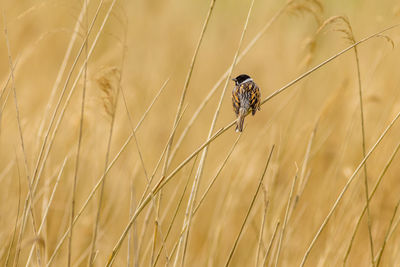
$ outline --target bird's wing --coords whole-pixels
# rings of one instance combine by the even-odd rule
[[[249,89],[251,93],[250,98],[250,106],[253,107],[257,107],[259,106],[260,98],[260,94],[259,89],[257,85],[253,83],[252,82],[249,86]]]
[[[239,114],[240,104],[239,91],[239,87],[237,86],[235,86],[232,92],[232,102],[234,111],[236,114],[237,115]]]

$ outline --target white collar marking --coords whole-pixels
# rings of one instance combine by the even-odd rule
[[[254,80],[251,78],[247,78],[246,80],[241,83],[241,84],[252,81]]]

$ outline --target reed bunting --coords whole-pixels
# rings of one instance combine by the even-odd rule
[[[242,132],[243,128],[244,119],[248,112],[251,111],[253,116],[254,114],[255,116],[256,110],[260,110],[260,102],[261,100],[259,87],[255,83],[251,77],[245,74],[242,74],[231,80],[235,81],[235,86],[232,92],[232,100],[233,108],[236,114],[237,118],[236,132]]]

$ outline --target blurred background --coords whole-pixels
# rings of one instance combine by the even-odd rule
[[[207,140],[211,124],[228,77],[223,75],[228,71],[238,48],[240,56],[231,76],[248,73],[259,86],[263,99],[313,67],[357,41],[400,22],[400,4],[395,0],[373,1],[327,1],[321,0],[255,1],[241,48],[239,43],[251,2],[216,0],[198,53],[182,108],[181,117],[169,149],[167,165],[164,156],[157,166],[173,130],[181,95],[211,1],[155,0],[139,1],[63,1],[11,1],[1,0],[0,67],[0,244],[0,263],[9,266],[74,266],[104,266],[146,191],[147,182],[152,176],[151,189],[164,175],[168,175]],[[366,153],[370,150],[400,109],[399,100],[400,78],[398,74],[400,28],[394,28],[357,46],[359,65],[353,48],[266,102],[255,116],[246,117],[244,131],[237,143],[238,134],[231,127],[211,143],[204,163],[194,206],[202,203],[192,217],[185,248],[176,246],[183,228],[195,175],[199,168],[201,153],[185,164],[138,215],[115,258],[114,266],[180,265],[191,266],[220,266],[226,263],[242,224],[244,228],[230,262],[230,266],[295,266],[300,264],[313,238],[351,176],[363,159],[363,142],[359,90],[361,83]],[[372,256],[382,266],[394,266],[400,262],[400,253],[397,205],[400,199],[399,160],[396,155],[400,130],[397,121],[366,162],[369,195],[380,180],[369,204],[369,212],[357,223],[366,203],[364,167],[359,170],[309,254],[305,266],[372,266]],[[229,80],[213,133],[235,120],[231,102],[233,82]],[[275,146],[266,174],[248,218],[244,221],[273,145]],[[71,221],[72,200],[76,201],[74,216],[85,206],[74,225],[71,247],[65,237]],[[111,162],[113,167],[105,175],[103,191],[99,182]],[[83,43],[93,21],[86,48]],[[83,91],[85,95],[83,120],[81,114]],[[96,184],[100,185],[95,194],[90,195]],[[80,151],[76,170],[78,145]],[[216,178],[208,191],[207,186]]]

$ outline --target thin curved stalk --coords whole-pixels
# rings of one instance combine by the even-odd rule
[[[277,232],[278,229],[280,224],[280,221],[278,221],[276,225],[270,241],[268,246],[266,254],[265,254],[262,266],[266,266],[267,260],[272,248],[272,245],[275,239]]]
[[[225,166],[231,154],[232,154],[242,135],[242,133],[240,133],[235,141],[227,155],[216,173],[205,190],[199,201],[197,205],[194,209],[193,211],[193,215],[196,214],[197,210],[199,209],[205,198],[208,194],[211,188],[214,184]]]
[[[378,178],[369,196],[369,201],[371,201],[375,194],[377,189],[379,186],[383,178],[388,170],[400,148],[400,143],[399,143],[392,154]],[[362,212],[359,217],[354,230],[347,250],[343,261],[343,266],[345,266],[347,262],[353,243],[361,222],[361,220],[366,211],[366,205],[365,205]]]
[[[327,216],[326,216],[317,232],[314,236],[312,240],[305,253],[300,265],[302,267],[305,263],[316,241],[326,226],[328,222],[332,216],[333,212],[335,211],[343,196],[361,168],[362,168],[366,161],[382,140],[398,119],[400,116],[400,111],[396,116],[386,128],[378,139],[373,146],[368,152],[361,162],[347,181],[341,192],[337,198],[335,202],[331,208]]]
[[[139,202],[139,206],[142,203],[145,197],[147,192],[151,186],[151,184],[160,165],[164,157],[169,144],[170,144],[172,138],[185,112],[187,106],[185,106],[179,118],[178,117],[178,122],[173,129],[162,152],[156,165],[150,178],[148,179],[146,187]],[[145,232],[146,232],[148,225],[148,221],[151,214],[151,209],[149,209],[148,213],[147,213],[145,221],[146,223],[144,224],[138,249],[139,251],[143,240]],[[156,211],[155,216],[156,216],[155,223],[156,225],[160,221],[158,212],[157,211],[157,206],[155,202],[154,195],[152,195],[152,206],[155,211]],[[154,228],[163,236],[165,236],[161,233],[161,229],[157,226]],[[162,242],[161,248],[165,248],[165,244],[166,243]],[[153,242],[153,250],[154,248],[154,240]],[[157,234],[156,232],[155,235]]]
[[[360,107],[361,126],[362,142],[362,154],[364,158],[366,154],[365,127],[364,115],[363,94],[361,80],[361,76],[359,58],[357,47],[355,45],[354,49],[357,69],[358,87],[358,91]],[[367,222],[369,241],[370,245],[371,263],[373,267],[375,266],[374,257],[374,249],[372,233],[372,225],[370,212],[369,201],[368,177],[367,170],[367,164],[364,164],[363,168],[364,172],[364,185],[366,202],[367,212]],[[350,26],[351,35],[353,35],[352,31]],[[354,36],[353,39],[354,41]]]
[[[47,205],[46,205],[42,220],[38,230],[38,235],[40,235],[42,231],[46,221],[48,213],[49,210],[51,205],[56,191],[62,174],[64,170],[64,168],[68,159],[68,157],[66,157],[60,169],[54,186],[51,194],[48,201]],[[29,266],[31,258],[33,253],[34,247],[32,247],[28,259],[26,263],[26,266]]]
[[[170,223],[169,224],[168,229],[164,238],[163,244],[164,242],[164,245],[171,231],[173,225],[177,216],[179,209],[180,208],[190,180],[190,178],[192,174],[197,160],[197,155],[193,162],[193,165],[189,174],[187,180],[185,184],[184,189],[179,200],[174,212]],[[161,252],[162,248],[160,248],[154,261],[152,265],[152,267],[155,267],[161,254]],[[168,255],[167,258],[168,260]]]
[[[7,267],[10,259],[11,251],[12,247],[14,244],[16,234],[17,230],[18,221],[20,209],[21,199],[21,177],[19,167],[18,165],[17,155],[14,156],[16,156],[16,160],[15,161],[17,164],[16,163],[18,174],[18,197],[17,212],[17,216],[16,216],[14,228],[11,241],[9,246],[5,262],[5,266]]]
[[[222,171],[231,155],[235,148],[241,136],[241,133],[240,133],[224,160],[213,178],[207,187],[200,200],[196,207],[194,208],[192,217],[196,215],[198,210],[203,202],[205,198],[208,194],[211,188],[214,184],[219,175]],[[185,224],[179,236],[179,238],[183,235],[185,230],[186,230],[187,224]],[[178,243],[174,244],[174,249],[176,249]],[[158,258],[160,254],[159,250],[157,257],[158,260]],[[154,266],[157,262],[157,260],[156,260],[154,264]],[[196,158],[197,160],[197,155]]]
[[[91,0],[86,0],[87,4],[82,6],[79,16],[75,24],[74,28],[72,32],[73,33],[70,39],[62,62],[57,74],[57,76],[52,88],[50,97],[48,103],[47,103],[45,112],[43,114],[39,128],[38,135],[40,137],[42,136],[45,124],[46,119],[48,114],[50,114],[51,103],[53,103],[58,88],[61,82],[62,77],[64,73],[74,45],[79,34],[79,29],[81,25],[81,22],[86,12],[86,8],[90,1]]]
[[[2,105],[0,109],[0,133],[1,135],[2,126],[1,124],[3,112],[8,100],[11,90],[8,90],[8,92]],[[0,95],[0,101],[3,96],[11,79],[11,74],[12,76],[11,70],[8,76],[7,80],[2,89]],[[15,70],[18,64],[18,60],[19,58],[17,57],[14,64],[13,68],[15,72]]]
[[[68,245],[68,267],[72,266],[71,265],[72,251],[73,229],[73,221],[75,214],[76,188],[78,177],[79,164],[81,148],[81,144],[83,132],[83,126],[85,106],[86,91],[87,81],[87,69],[88,45],[86,41],[85,46],[85,52],[86,60],[84,72],[83,84],[81,104],[81,109],[79,130],[78,137],[77,154],[76,154],[74,174],[72,190],[71,210],[70,223],[70,227]],[[88,25],[88,15],[87,10],[88,4],[88,0],[85,0],[82,9],[81,13],[86,14],[85,19],[86,17],[86,32]],[[53,97],[54,92],[56,87],[54,86],[52,94]],[[46,107],[49,109],[50,104]],[[80,21],[78,18],[78,22]]]
[[[274,146],[272,146],[271,150],[268,157],[264,170],[262,174],[256,191],[251,202],[244,220],[242,224],[238,235],[231,250],[226,263],[225,266],[225,267],[229,266],[231,260],[236,248],[241,235],[250,213],[257,197],[259,191],[262,185],[267,169],[269,165],[270,160],[274,149]]]
[[[394,220],[396,214],[400,203],[400,201],[398,201],[396,205],[391,219],[386,233],[385,236],[384,241],[380,250],[379,249],[378,257],[376,261],[376,266],[379,267],[383,253],[387,243],[389,237],[390,231],[392,227]]]
[[[11,81],[15,107],[16,113],[16,117],[20,142],[21,147],[24,159],[24,164],[25,172],[27,180],[29,192],[28,196],[31,196],[28,205],[27,209],[25,209],[23,214],[27,216],[28,208],[31,215],[33,230],[35,238],[37,240],[37,230],[36,223],[33,210],[34,209],[32,197],[33,198],[32,182],[29,173],[27,157],[24,139],[21,125],[21,121],[18,101],[16,91],[14,72],[14,67],[8,35],[8,30],[5,15],[3,11],[2,17],[3,15],[4,33],[6,42],[8,57],[9,66],[11,75]],[[40,251],[39,245],[37,247],[37,242],[33,242],[36,248],[37,256],[37,260],[39,265],[41,264]],[[18,258],[20,251],[19,247],[17,254],[17,264],[18,262]],[[21,228],[20,238],[22,238],[23,231]]]
[[[196,207],[193,212],[193,216],[195,216],[197,212],[204,200],[212,186],[215,182],[225,165],[228,159],[232,153],[238,142],[241,136],[241,134],[240,133],[228,154],[225,158],[223,162],[218,170],[216,174],[212,180],[203,194],[200,200],[198,205]],[[179,240],[182,235],[183,235],[186,230],[187,224],[185,224],[178,238]],[[173,255],[177,247],[178,243],[177,241],[174,246],[173,251],[170,256],[169,258]],[[159,250],[157,257],[158,259],[160,252],[160,251]],[[154,264],[156,264],[157,260],[156,260]],[[197,160],[197,156],[196,154],[196,158]]]
[[[123,69],[126,57],[126,53],[127,45],[126,46],[127,38],[127,29],[125,28],[123,44],[123,48],[119,79],[114,103],[112,103],[112,114],[109,133],[107,144],[107,149],[106,153],[103,178],[101,184],[99,200],[97,210],[96,218],[92,240],[91,244],[91,248],[89,253],[88,266],[93,266],[95,258],[95,251],[97,239],[99,223],[101,214],[101,208],[103,200],[105,183],[106,181],[107,174],[106,174],[110,157],[110,153],[114,128],[115,124],[116,114],[118,103],[119,95],[122,90],[121,84],[123,75]],[[133,129],[130,116],[128,112],[128,115],[133,135],[137,145],[138,146],[135,133]],[[144,169],[147,179],[147,175],[143,160],[141,156],[140,150],[138,149],[142,165]],[[126,110],[128,111],[126,103],[125,98],[123,92],[122,94],[125,105]],[[71,222],[70,227],[71,231],[73,227],[73,217],[71,217]],[[108,10],[112,11],[112,7]]]
[[[265,224],[267,212],[268,211],[269,201],[267,197],[267,193],[265,188],[261,188],[263,189],[264,197],[264,206],[262,219],[260,229],[258,246],[257,253],[256,251],[255,267],[259,266],[258,265],[261,249],[262,245],[263,246],[265,250],[265,246],[263,241],[263,237]]]
[[[283,224],[282,229],[279,240],[277,253],[275,263],[275,267],[279,266],[278,265],[280,254],[280,253],[282,246],[284,235],[287,224],[287,223],[289,216],[289,212],[290,206],[292,202],[292,198],[294,190],[295,185],[297,180],[298,173],[298,169],[293,180],[292,186],[290,191],[286,208],[286,210]]]
[[[138,256],[137,249],[137,232],[136,225],[134,225],[130,232],[128,236],[127,257],[127,262],[126,266],[129,267],[131,266],[131,250],[132,252],[131,245],[131,239],[133,239],[133,249],[135,252],[135,257],[134,255],[135,260],[135,264],[136,266],[138,261],[137,258],[137,254]],[[135,200],[135,192],[133,184],[133,178],[131,179],[130,192],[130,203],[129,216],[131,217],[133,213],[133,209]]]
[[[88,266],[93,266],[95,258],[95,251],[97,239],[100,218],[101,216],[101,207],[103,203],[104,192],[105,184],[107,176],[107,169],[109,160],[113,134],[114,130],[115,123],[116,113],[120,90],[118,85],[118,88],[114,103],[113,104],[113,109],[108,138],[104,169],[103,178],[101,182],[100,189],[100,194],[97,208],[96,217],[91,245],[91,248],[89,254]],[[71,218],[71,228],[73,225],[73,221]]]

